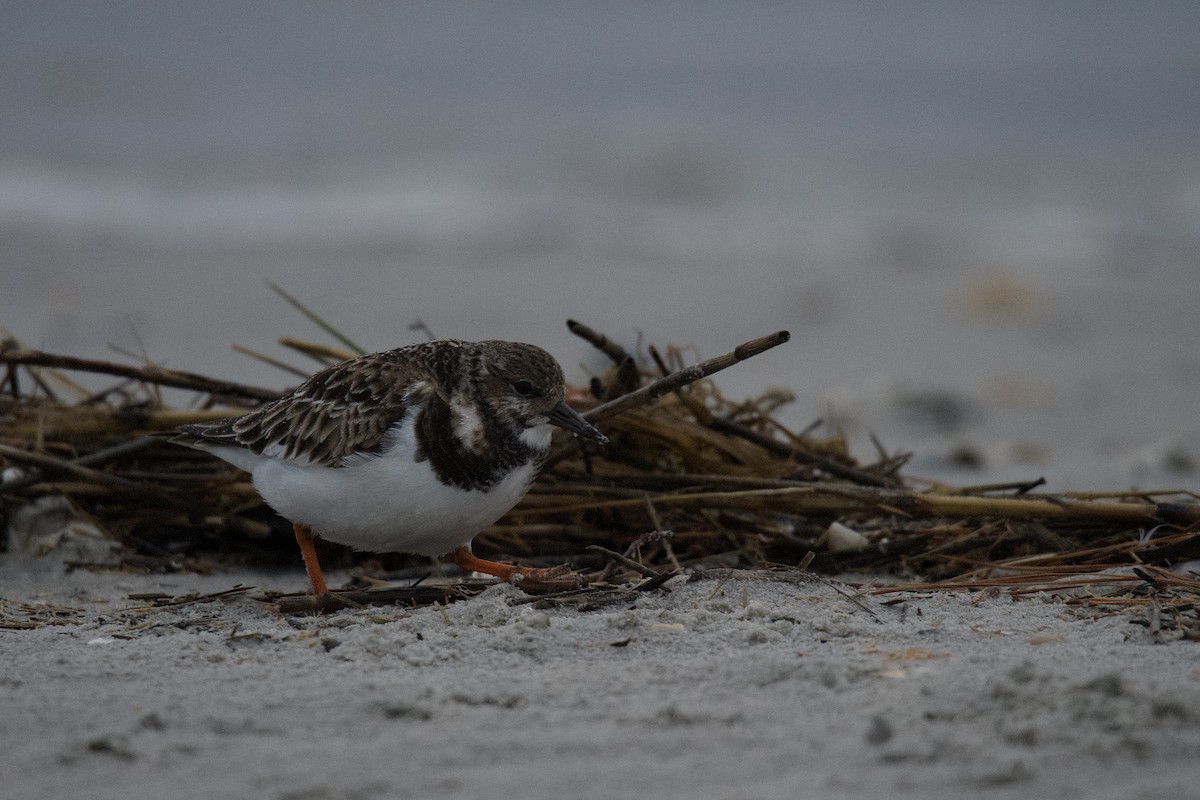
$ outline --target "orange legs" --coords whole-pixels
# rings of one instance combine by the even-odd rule
[[[474,555],[467,546],[462,546],[443,558],[443,560],[450,562],[469,572],[473,571],[495,576],[510,582],[515,574],[532,579],[546,579],[561,578],[566,571],[563,567],[541,568],[522,567],[485,560]]]
[[[452,563],[469,572],[478,572],[498,577],[505,581],[510,581],[517,575],[535,581],[559,581],[574,574],[564,566],[545,568],[534,568],[511,565],[485,560],[474,555],[467,546],[462,546],[443,558],[444,561]],[[312,533],[308,527],[295,523],[293,529],[303,559],[314,595],[328,594],[328,590],[316,555]]]
[[[316,554],[311,530],[307,527],[296,523],[293,527],[295,537],[300,548],[307,572],[314,594],[318,596],[329,593]]]

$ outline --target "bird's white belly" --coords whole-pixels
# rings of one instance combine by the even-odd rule
[[[319,537],[363,550],[378,552],[403,552],[434,556],[443,555],[469,542],[477,532],[498,519],[525,495],[538,469],[533,463],[519,467],[487,491],[465,490],[440,482],[427,461],[413,462],[410,448],[402,446],[382,455],[358,457],[344,467],[330,468],[268,458],[260,460],[252,470],[253,482],[264,499],[285,518],[309,526]]]

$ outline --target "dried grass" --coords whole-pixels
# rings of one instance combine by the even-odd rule
[[[1190,492],[1123,492],[1051,496],[1034,491],[1038,485],[915,488],[900,474],[907,456],[880,451],[874,464],[857,463],[843,438],[789,430],[774,416],[786,397],[778,390],[745,402],[727,399],[707,375],[786,340],[786,333],[756,341],[697,366],[686,366],[682,350],[649,348],[636,358],[588,327],[572,322],[571,328],[611,357],[614,366],[568,397],[613,440],[605,447],[564,439],[524,502],[476,539],[476,549],[489,557],[570,563],[578,569],[634,574],[595,546],[624,554],[655,572],[802,563],[819,572],[855,571],[896,575],[907,582],[878,592],[939,588],[1022,593],[1051,589],[1067,593],[1071,602],[1113,606],[1155,603],[1157,608],[1191,610],[1200,581],[1172,567],[1200,556],[1200,505]],[[126,567],[140,569],[202,569],[213,562],[298,563],[288,526],[260,501],[245,475],[211,456],[167,443],[164,434],[181,423],[234,414],[277,394],[269,390],[161,368],[85,360],[24,349],[10,339],[0,347],[0,467],[0,514],[6,516],[39,496],[62,496],[127,550]],[[329,545],[323,559],[370,560],[377,570],[428,569],[425,559],[355,554]],[[831,551],[826,530],[835,521],[862,535],[864,547],[855,551]],[[65,374],[73,369],[108,375],[116,382],[104,392],[86,392]],[[290,349],[322,363],[349,354],[320,344],[283,340]],[[171,408],[161,400],[165,386],[198,392],[194,409]],[[301,375],[305,371],[262,355],[262,360]]]

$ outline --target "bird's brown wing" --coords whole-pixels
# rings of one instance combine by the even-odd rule
[[[181,426],[175,441],[190,446],[236,446],[269,456],[327,466],[339,466],[346,457],[358,452],[379,452],[389,429],[434,391],[432,383],[425,379],[418,364],[404,358],[402,350],[356,358],[318,372],[291,393],[240,417]]]

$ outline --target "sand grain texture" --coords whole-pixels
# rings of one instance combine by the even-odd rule
[[[351,610],[320,617],[283,617],[246,595],[168,608],[148,608],[129,593],[219,591],[240,583],[291,589],[295,575],[114,576],[35,569],[4,556],[5,618],[70,623],[0,631],[4,720],[0,749],[7,794],[23,798],[257,797],[297,799],[518,796],[526,798],[695,796],[708,798],[1089,796],[1095,798],[1194,797],[1200,781],[1200,683],[1195,642],[1156,642],[1134,612],[1101,617],[1040,597],[1017,601],[956,594],[914,596],[890,606],[868,599],[878,621],[824,585],[754,580],[671,582],[669,591],[595,609],[547,608],[506,585],[444,608]],[[36,604],[73,608],[54,617]]]

